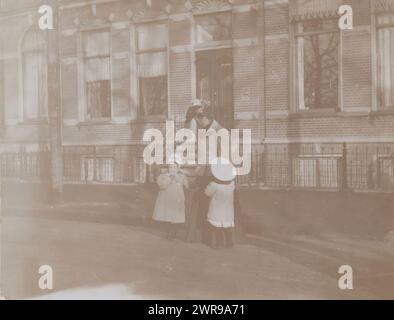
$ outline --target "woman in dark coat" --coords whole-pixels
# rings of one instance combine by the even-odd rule
[[[206,188],[211,181],[212,180],[208,166],[202,165],[204,166],[197,166],[194,173],[194,177],[189,178],[194,181],[189,184],[189,194],[187,195],[186,214],[186,223],[187,227],[186,236],[186,241],[191,242],[197,242],[209,244],[210,230],[207,220],[207,216],[210,198],[206,196],[205,191]]]
[[[210,165],[198,165],[189,181],[189,191],[186,196],[186,241],[193,242],[198,242],[210,245],[211,239],[211,228],[207,220],[209,207],[210,199],[205,193],[207,186],[212,182],[213,176],[210,169]],[[222,128],[219,123],[213,119],[212,112],[208,107],[196,107],[198,108],[193,110],[198,127],[199,128],[208,130],[209,129],[219,130]],[[239,242],[242,237],[241,212],[238,193],[236,190],[234,197],[235,219],[236,224],[234,234],[234,241]]]

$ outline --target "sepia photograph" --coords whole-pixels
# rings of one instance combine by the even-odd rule
[[[143,314],[176,318],[192,315],[247,315],[246,300],[394,300],[394,0],[0,0],[0,300],[125,300],[152,301]],[[181,299],[195,303],[188,308],[175,302]],[[159,301],[172,301],[171,306]],[[218,302],[205,304],[201,300]]]

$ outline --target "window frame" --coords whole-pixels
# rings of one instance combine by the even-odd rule
[[[81,182],[93,184],[97,184],[114,183],[115,179],[115,161],[114,157],[110,156],[100,156],[84,155],[80,157],[80,178]],[[108,171],[109,175],[104,177],[100,175],[103,164],[108,160],[110,170]]]
[[[373,71],[372,102],[372,112],[387,112],[391,113],[394,112],[394,97],[392,105],[386,106],[380,97],[382,93],[381,84],[381,75],[382,77],[381,69],[381,57],[379,35],[379,29],[392,28],[394,31],[394,9],[386,12],[372,12],[372,43]],[[379,23],[379,15],[391,15],[393,19],[393,22],[386,23],[382,24]],[[394,64],[394,59],[391,57],[390,65]]]
[[[134,81],[136,81],[136,92],[135,92],[137,104],[136,117],[135,121],[147,120],[149,121],[156,120],[160,121],[167,118],[170,112],[169,107],[170,109],[170,56],[169,19],[161,19],[160,20],[146,21],[141,21],[134,24],[134,51],[135,58],[136,72]],[[157,53],[161,52],[165,53],[166,57],[166,71],[167,91],[167,105],[166,110],[163,114],[153,115],[143,115],[141,112],[142,105],[141,100],[142,99],[141,94],[140,74],[139,70],[140,66],[140,55],[146,54]],[[154,26],[161,25],[165,26],[166,38],[166,48],[161,48],[139,49],[139,28],[146,26]]]
[[[342,64],[343,60],[342,53],[343,49],[342,38],[343,34],[339,27],[328,30],[321,31],[301,32],[297,31],[299,24],[309,20],[299,20],[291,23],[289,35],[290,35],[290,50],[291,72],[289,88],[290,92],[290,110],[291,114],[308,114],[312,113],[323,114],[334,114],[339,112],[343,112],[343,69]],[[327,108],[321,108],[301,109],[299,102],[299,77],[298,54],[298,38],[301,37],[311,35],[330,34],[332,33],[338,33],[338,104],[339,105]],[[323,20],[336,20],[336,18],[327,18]]]
[[[303,154],[298,154],[292,158],[292,184],[295,188],[306,189],[340,190],[342,184],[341,177],[341,164],[342,158],[340,155],[330,154],[317,154],[313,155]],[[325,166],[323,161],[332,161],[331,165]],[[306,173],[313,169],[312,175]],[[313,164],[302,165],[303,162],[309,163]],[[326,169],[337,169],[331,171]]]
[[[81,85],[83,94],[82,105],[82,121],[87,122],[107,122],[113,120],[113,114],[112,79],[112,40],[111,25],[105,25],[95,28],[84,28],[80,30],[79,35],[79,49],[80,53],[79,56],[81,72],[80,80],[82,83]],[[85,78],[85,74],[86,60],[93,59],[102,58],[104,57],[108,57],[109,63],[109,80],[110,110],[110,117],[88,117],[88,105],[87,82]],[[109,36],[109,55],[98,55],[86,57],[84,50],[84,38],[86,34],[93,33],[102,33],[107,32]]]
[[[225,7],[227,8],[205,11],[193,12],[191,16],[191,44],[192,46],[191,51],[192,65],[191,70],[192,74],[191,79],[191,91],[193,99],[196,99],[198,95],[197,82],[197,66],[196,62],[198,52],[211,50],[224,49],[234,49],[235,46],[234,41],[234,9],[231,7]],[[197,19],[202,16],[211,15],[216,15],[218,14],[226,14],[230,15],[231,19],[231,39],[223,41],[215,41],[204,44],[197,44]]]
[[[23,123],[34,123],[47,122],[49,117],[48,94],[48,75],[47,71],[48,66],[47,55],[47,45],[44,38],[42,36],[39,31],[39,29],[30,27],[24,33],[20,41],[19,48],[19,89],[21,93],[19,96],[19,121]],[[43,100],[45,105],[43,106],[38,105],[37,116],[33,118],[26,115],[28,114],[27,107],[25,101],[26,96],[25,95],[25,58],[27,54],[43,54],[44,67],[46,71],[43,77]],[[24,48],[27,37],[36,32],[37,37],[41,39],[43,44],[42,48],[38,48],[32,49],[27,50]]]

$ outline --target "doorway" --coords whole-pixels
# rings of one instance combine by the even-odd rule
[[[224,127],[229,129],[233,127],[234,118],[233,95],[233,64],[232,49],[218,49],[212,50],[200,51],[196,53],[196,65],[197,87],[197,98],[204,100],[209,101],[214,113],[215,120]]]

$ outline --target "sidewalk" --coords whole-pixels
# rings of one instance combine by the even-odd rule
[[[347,194],[250,190],[241,190],[241,202],[243,209],[243,221],[247,235],[245,242],[232,251],[224,251],[219,254],[222,260],[212,260],[215,251],[203,245],[186,243],[181,240],[169,243],[161,238],[164,232],[159,226],[149,224],[157,190],[154,186],[132,187],[109,187],[95,186],[88,193],[80,185],[66,191],[63,203],[52,205],[41,202],[25,202],[7,201],[3,215],[8,232],[8,252],[21,252],[21,256],[9,261],[9,268],[25,271],[26,260],[35,263],[42,258],[34,258],[37,254],[44,255],[43,261],[52,261],[61,270],[62,290],[69,290],[59,294],[96,294],[100,297],[101,288],[106,288],[115,295],[123,295],[126,289],[133,296],[141,295],[138,282],[131,287],[125,283],[127,278],[146,279],[149,290],[143,292],[142,297],[154,294],[152,279],[165,283],[165,274],[174,270],[173,258],[177,269],[187,278],[199,273],[196,268],[201,262],[195,256],[205,257],[213,266],[204,265],[208,278],[212,280],[216,265],[231,266],[222,281],[233,283],[238,290],[217,284],[213,287],[202,278],[193,283],[191,292],[187,292],[178,285],[186,280],[178,275],[160,291],[164,298],[209,298],[198,293],[212,291],[212,298],[226,297],[231,298],[302,298],[307,296],[313,298],[393,298],[394,276],[394,250],[389,236],[392,225],[394,209],[392,195]],[[353,266],[358,291],[354,293],[339,292],[337,284],[338,278],[338,268],[342,265]],[[10,281],[20,281],[19,289],[12,294],[16,296],[30,292],[29,297],[40,295],[32,286],[31,280],[18,280],[18,276],[11,276]],[[126,257],[129,249],[136,253],[147,246],[148,252],[156,246],[152,254],[139,253],[139,264],[134,271],[125,269],[130,263]],[[92,276],[87,268],[82,278],[73,279],[67,272],[79,269],[80,264],[85,263],[95,270]],[[111,275],[118,266],[122,275],[119,282]],[[156,265],[158,260],[165,260],[158,269],[152,269],[151,264]],[[106,281],[96,281],[97,274],[104,273]],[[257,284],[252,278],[256,271],[261,277]],[[49,246],[51,254],[40,252]],[[185,257],[178,266],[178,254]],[[81,250],[76,261],[73,252]],[[57,257],[58,252],[65,253],[65,257]],[[264,292],[259,291],[258,286],[264,287]],[[265,271],[261,273],[256,263]],[[111,254],[112,249],[120,252]],[[240,277],[239,272],[247,273]],[[118,249],[119,241],[123,242]],[[133,277],[130,273],[137,272]]]
[[[156,223],[152,228],[150,216],[145,210],[132,210],[128,205],[105,202],[91,202],[87,203],[79,202],[69,202],[55,205],[39,204],[29,207],[8,207],[3,209],[3,215],[6,217],[35,218],[55,220],[88,222],[139,227],[145,229],[159,230]],[[325,244],[327,248],[335,249],[334,243],[341,243],[348,247],[352,246],[350,250],[352,252],[357,248],[369,251],[376,251],[376,248],[380,248],[384,254],[390,255],[394,257],[394,251],[392,247],[391,233],[384,238],[372,238],[368,235],[364,237],[354,237],[336,233],[322,232],[317,235],[313,233],[303,232],[291,232],[287,233],[274,231],[265,229],[264,232],[259,232],[258,226],[248,225],[246,232],[247,236],[254,241],[258,240],[263,241],[271,239],[285,243],[313,246]],[[332,241],[331,245],[326,241]],[[251,224],[251,220],[246,222]],[[314,238],[314,242],[310,241]],[[251,215],[248,216],[249,220]],[[251,216],[256,219],[257,217]]]
[[[312,249],[299,244],[287,243],[284,239],[261,238],[254,242],[253,237],[247,239],[249,243],[240,244],[230,250],[215,250],[200,244],[191,244],[180,240],[170,241],[164,239],[160,230],[114,224],[99,223],[48,218],[30,218],[14,216],[6,216],[5,248],[4,289],[7,298],[32,298],[48,295],[37,288],[38,270],[39,265],[50,265],[54,271],[54,290],[49,297],[66,299],[71,296],[82,298],[144,298],[156,297],[164,299],[322,299],[393,298],[388,274],[381,278],[386,283],[377,287],[370,281],[360,281],[360,276],[364,277],[370,274],[364,271],[370,264],[369,260],[361,259],[355,266],[355,291],[343,291],[338,288],[338,267],[343,264],[356,262],[348,260],[348,252],[342,257],[326,250],[324,244]],[[379,259],[379,267],[383,266]]]
[[[383,241],[394,229],[394,198],[392,194],[374,194],[296,191],[272,191],[252,189],[243,189],[239,191],[242,210],[242,220],[248,233],[259,235],[275,234],[288,235],[312,235],[317,237],[323,234],[333,234],[347,237]],[[53,207],[44,201],[36,201],[30,191],[23,192],[20,188],[11,189],[3,207],[35,215],[41,215],[45,212],[49,215],[61,213],[67,219],[102,221],[108,223],[144,223],[150,220],[152,214],[157,193],[157,187],[153,185],[127,186],[67,185],[65,189],[63,203]],[[34,187],[34,193],[38,192]]]
[[[238,256],[242,251],[248,252],[260,249],[268,254],[286,259],[288,264],[294,269],[296,265],[310,268],[322,276],[318,277],[328,277],[331,282],[338,278],[338,268],[342,265],[351,265],[357,277],[357,286],[371,296],[385,298],[392,298],[394,283],[394,251],[390,243],[381,240],[326,233],[317,234],[311,233],[286,233],[273,232],[255,233],[252,228],[246,236],[243,244],[237,247],[236,251]],[[101,202],[89,203],[76,202],[59,204],[55,206],[43,205],[27,208],[6,208],[4,217],[6,221],[22,221],[26,220],[53,225],[63,224],[75,227],[76,223],[83,226],[89,226],[89,233],[97,233],[102,228],[108,228],[122,230],[129,229],[140,235],[148,241],[153,241],[163,236],[164,232],[159,226],[150,224],[149,215],[140,210],[131,210],[127,207],[112,203]],[[181,240],[177,240],[177,247],[187,251],[192,250],[211,252],[210,248],[204,246],[185,243]],[[90,292],[94,295],[95,289],[85,288],[79,291],[71,293],[83,295]],[[123,292],[122,288],[115,285],[109,288],[116,294]],[[77,239],[69,238],[70,246],[76,245]],[[65,291],[65,298],[71,292]],[[92,247],[92,253],[98,248]],[[303,279],[308,282],[308,276]],[[51,241],[57,241],[56,237]],[[99,298],[99,291],[96,292]],[[139,238],[138,243],[142,243]]]

